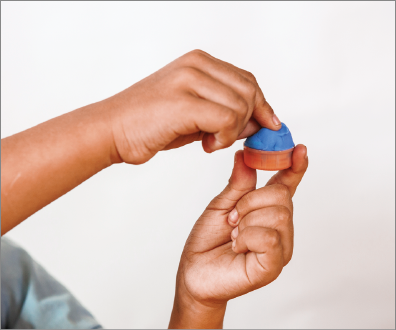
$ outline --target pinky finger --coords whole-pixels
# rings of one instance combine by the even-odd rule
[[[246,253],[246,271],[251,282],[256,284],[260,287],[268,284],[277,278],[281,272],[284,265],[283,251],[279,233],[273,229],[262,227],[249,226],[242,230],[241,232],[233,242],[232,248],[235,253]]]

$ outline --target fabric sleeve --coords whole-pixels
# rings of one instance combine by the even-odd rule
[[[1,327],[4,328],[34,329],[32,328],[47,329],[95,329],[102,327],[95,319],[77,300],[67,289],[50,275],[45,269],[32,259],[30,255],[24,250],[8,239],[1,237]]]

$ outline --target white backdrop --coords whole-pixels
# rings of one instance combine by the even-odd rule
[[[1,2],[1,137],[6,137],[53,117],[112,95],[145,77],[186,52],[198,48],[254,73],[268,100],[282,121],[288,124],[296,143],[306,143],[310,160],[310,167],[295,197],[295,250],[293,259],[275,282],[266,287],[229,302],[224,327],[233,328],[395,328],[395,2],[280,2],[155,3],[103,2],[41,3]],[[100,173],[33,216],[6,235],[24,247],[52,274],[68,287],[106,328],[162,328],[167,326],[172,307],[176,272],[184,243],[194,223],[211,199],[225,187],[232,168],[234,151],[243,148],[240,140],[227,150],[205,155],[199,143],[177,150],[162,152],[143,166],[117,165]],[[260,171],[258,186],[264,185],[272,173]]]

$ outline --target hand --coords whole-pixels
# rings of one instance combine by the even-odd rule
[[[274,130],[280,129],[281,124],[271,108],[252,74],[213,57],[202,51],[196,50],[182,56],[158,71],[120,93],[104,101],[105,107],[109,109],[113,137],[119,161],[136,164],[144,163],[161,150],[176,148],[201,139],[204,151],[209,152],[228,147],[234,143],[237,138],[244,138],[257,132],[261,126]]]
[[[236,139],[248,136],[259,130],[260,125],[275,130],[280,128],[281,124],[266,101],[253,75],[248,72],[221,61],[201,51],[193,51],[176,60],[155,73],[120,93],[100,102],[94,103],[55,118],[12,136],[2,139],[1,144],[1,232],[5,233],[42,208],[105,168],[115,163],[123,162],[138,164],[146,162],[159,151],[179,147],[197,140],[202,140],[204,150],[209,152],[230,146]]]
[[[292,197],[308,166],[307,150],[305,146],[299,145],[293,150],[293,167],[281,171],[272,177],[265,187],[256,190],[256,171],[246,166],[243,160],[243,151],[236,152],[234,169],[228,185],[223,192],[212,201],[194,226],[184,248],[178,271],[174,309],[171,320],[171,327],[221,327],[226,304],[228,300],[262,287],[275,280],[292,257],[293,247],[293,210]]]

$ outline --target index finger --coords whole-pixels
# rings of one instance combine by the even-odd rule
[[[230,63],[223,61],[212,56],[204,52],[204,53],[212,58],[217,61],[235,70],[251,82],[253,83],[256,88],[256,92],[255,103],[252,115],[262,127],[268,128],[272,130],[279,130],[281,127],[281,123],[279,119],[274,112],[272,108],[265,98],[263,93],[254,75],[250,72],[240,68]]]
[[[258,84],[256,79],[254,75],[250,72],[242,69],[225,61],[223,61],[203,51],[199,51],[200,54],[204,55],[220,65],[220,66],[215,69],[212,67],[209,68],[209,64],[207,62],[205,67],[201,70],[209,69],[211,74],[225,83],[232,83],[233,81],[230,76],[230,71],[226,74],[221,68],[221,67],[230,69],[235,72],[241,76],[253,85],[255,89],[255,96],[252,114],[252,117],[257,120],[261,127],[265,127],[274,130],[279,130],[281,127],[281,122],[275,114],[272,108],[266,100],[262,91]],[[234,80],[239,84],[238,79]]]
[[[289,190],[285,185],[281,184],[274,184],[269,186],[263,187],[252,191],[244,195],[237,203],[235,207],[229,214],[228,219],[228,223],[233,227],[237,226],[244,217],[251,212],[257,210],[267,207],[274,206],[284,206],[290,211],[291,215],[293,211],[293,207]]]
[[[257,120],[258,123],[263,127],[268,128],[272,130],[279,130],[281,127],[281,123],[279,119],[274,112],[272,108],[265,98],[263,93],[254,75],[250,72],[237,67],[229,63],[225,62],[226,63],[233,67],[254,84],[256,88],[256,92],[255,105],[253,110],[252,117]]]

